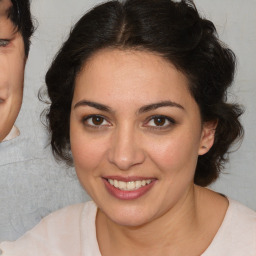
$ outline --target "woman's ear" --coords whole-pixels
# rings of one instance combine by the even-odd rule
[[[201,136],[200,147],[199,145],[198,155],[203,155],[208,152],[214,143],[215,135],[216,128],[218,124],[218,120],[213,120],[215,121],[209,121],[204,123],[202,129]]]

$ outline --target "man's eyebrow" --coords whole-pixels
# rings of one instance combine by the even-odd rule
[[[13,9],[13,5],[9,6],[9,7],[4,9],[3,7],[2,12],[1,14],[5,16],[9,19],[13,13],[14,7]],[[1,2],[1,0],[0,0],[0,4]]]
[[[161,107],[176,107],[180,109],[185,110],[183,106],[175,102],[171,101],[163,101],[161,102],[155,103],[147,105],[144,106],[140,108],[138,112],[139,114],[144,113],[149,111],[154,110]]]
[[[9,19],[12,15],[14,11],[14,7],[12,6],[10,6],[6,11],[7,16]]]
[[[113,110],[107,106],[103,104],[98,103],[86,100],[82,100],[78,102],[74,105],[74,109],[81,106],[87,106],[95,108],[102,111],[109,112],[113,112]]]
[[[2,7],[4,8],[0,9],[0,16],[6,17],[6,18],[11,20],[14,26],[16,26],[16,22],[13,21],[17,19],[14,19],[15,15],[16,17],[15,12],[15,10],[13,4],[12,5],[6,8],[7,7]],[[0,0],[0,5],[2,1],[3,0]]]

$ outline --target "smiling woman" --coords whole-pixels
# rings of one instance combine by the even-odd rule
[[[207,150],[202,148],[202,144],[210,148],[214,137],[207,129],[215,129],[215,122],[211,125],[206,125],[201,131],[201,120],[198,106],[190,94],[186,77],[167,61],[155,54],[139,51],[105,49],[95,54],[76,78],[76,84],[71,107],[70,124],[70,137],[71,149],[77,173],[80,181],[94,200],[114,221],[124,225],[141,225],[166,213],[181,196],[185,198],[194,176],[198,153],[201,154]],[[106,107],[97,108],[96,104],[76,104],[85,100],[96,103]],[[118,199],[133,200],[121,203]],[[109,207],[104,207],[105,203]]]
[[[205,187],[216,180],[227,158],[230,146],[244,134],[239,119],[242,111],[239,105],[226,102],[226,93],[233,80],[235,65],[235,54],[219,40],[212,22],[200,17],[192,1],[148,0],[128,0],[123,2],[111,1],[96,7],[80,19],[54,60],[46,76],[46,84],[51,103],[47,116],[51,137],[51,144],[55,156],[69,164],[74,164],[78,179],[93,201],[83,204],[68,207],[50,215],[31,231],[14,243],[6,242],[0,245],[5,255],[132,255],[227,256],[253,256],[256,252],[256,214],[248,208]]]
[[[29,49],[30,42],[29,40],[33,30],[29,9],[29,4],[28,0],[20,3],[8,0],[1,0],[0,3],[0,117],[0,142],[4,139],[6,140],[17,135],[12,128],[21,107],[23,91],[24,71]],[[12,129],[11,136],[6,137],[11,130]]]

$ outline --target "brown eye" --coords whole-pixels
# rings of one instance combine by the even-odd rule
[[[104,118],[99,116],[95,116],[91,118],[92,123],[97,126],[103,124],[104,120]]]
[[[103,117],[99,115],[91,115],[83,119],[83,123],[87,126],[98,128],[107,126],[111,126],[111,123],[110,123]]]
[[[154,124],[157,126],[161,126],[165,125],[166,121],[167,121],[166,118],[162,117],[157,117],[152,120],[154,120]]]
[[[159,115],[155,116],[152,116],[149,121],[145,124],[148,127],[158,129],[166,129],[170,127],[176,123],[175,120],[170,117]]]

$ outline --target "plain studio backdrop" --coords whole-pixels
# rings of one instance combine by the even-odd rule
[[[102,1],[96,0],[32,0],[32,13],[38,23],[38,27],[32,39],[32,45],[26,70],[23,105],[16,124],[22,133],[17,139],[0,144],[0,241],[8,239],[12,240],[17,238],[40,221],[45,216],[51,212],[67,205],[90,200],[79,184],[72,168],[67,169],[63,164],[57,164],[53,158],[50,149],[46,130],[40,121],[40,114],[45,106],[37,99],[38,89],[44,85],[44,75],[50,63],[62,42],[66,39],[72,25],[89,9]],[[229,101],[237,100],[243,104],[246,110],[242,118],[242,122],[245,128],[245,136],[242,144],[238,150],[231,155],[229,163],[220,178],[211,188],[243,203],[256,211],[256,170],[255,166],[256,152],[255,134],[256,120],[256,51],[256,0],[194,0],[202,15],[213,21],[219,33],[220,38],[227,43],[236,54],[238,59],[238,64],[236,76],[233,88],[229,95]]]

